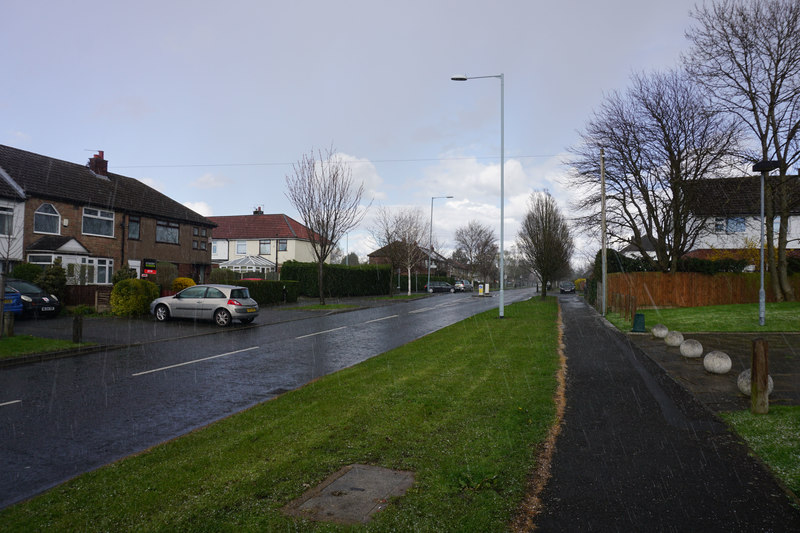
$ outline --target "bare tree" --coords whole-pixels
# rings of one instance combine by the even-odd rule
[[[696,8],[691,14],[697,23],[686,34],[693,46],[686,58],[688,69],[700,82],[710,89],[715,104],[742,121],[750,130],[758,146],[752,160],[776,160],[779,164],[779,177],[769,180],[765,196],[765,208],[769,269],[776,300],[794,300],[795,296],[787,275],[787,244],[788,220],[792,208],[800,203],[800,199],[791,194],[798,180],[787,178],[787,170],[800,160],[798,137],[800,131],[800,3],[795,0],[751,0],[747,2],[731,0],[719,0]],[[780,216],[777,253],[778,261],[774,261],[774,217]]]
[[[318,279],[320,304],[325,305],[324,286],[324,264],[341,238],[361,221],[366,211],[360,207],[364,189],[363,183],[357,186],[353,182],[351,170],[342,159],[338,157],[334,149],[330,148],[324,153],[318,151],[319,161],[315,160],[313,151],[303,155],[301,160],[293,165],[293,173],[286,176],[287,197],[298,212],[305,226],[309,229],[308,237],[318,264]]]
[[[684,183],[716,175],[722,170],[730,167],[732,157],[737,148],[737,130],[733,122],[723,114],[708,107],[703,94],[682,71],[671,71],[663,74],[633,75],[631,88],[624,94],[615,92],[608,96],[582,133],[582,144],[573,149],[571,186],[586,192],[574,206],[585,214],[577,220],[579,227],[596,231],[600,224],[600,154],[603,149],[606,155],[607,230],[612,242],[631,244],[650,262],[663,271],[674,271],[681,256],[693,248],[698,237],[707,229],[706,220],[692,216]]]
[[[498,252],[497,238],[489,226],[484,225],[475,220],[470,220],[467,225],[455,230],[456,254],[463,259],[470,271],[470,276],[474,281],[474,274],[479,274],[485,283],[492,277]]]
[[[412,269],[421,261],[426,258],[426,252],[420,246],[428,234],[428,225],[425,221],[425,217],[419,209],[401,209],[395,213],[384,207],[380,207],[375,225],[371,231],[373,237],[384,250],[393,268],[403,269],[407,272],[408,282],[408,295],[411,295],[411,277]]]
[[[547,192],[533,192],[529,200],[529,206],[518,235],[518,246],[530,267],[539,277],[542,283],[542,298],[546,297],[548,282],[555,281],[557,277],[567,274],[570,270],[570,261],[574,248],[574,244],[570,229],[565,218],[560,211],[553,197]]]

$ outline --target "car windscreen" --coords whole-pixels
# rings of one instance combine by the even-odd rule
[[[22,293],[27,294],[39,293],[43,291],[37,286],[31,283],[25,281],[19,280],[12,281],[7,281],[8,286],[12,287],[16,290]]]
[[[231,298],[242,299],[249,299],[250,297],[249,292],[247,288],[236,288],[231,290]]]

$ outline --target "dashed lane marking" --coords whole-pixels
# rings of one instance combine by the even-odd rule
[[[4,407],[10,405],[23,402],[21,401],[23,400],[13,400],[15,401],[11,401],[0,403],[0,407]]]
[[[398,317],[400,316],[396,314],[394,315],[388,316],[376,319],[375,319],[365,322],[365,324],[368,324],[385,320]]]
[[[301,339],[313,336],[319,335],[336,331],[347,328],[347,326],[344,326],[332,329],[318,332],[300,336],[294,338],[297,339]]]
[[[252,347],[234,351],[216,355],[199,359],[188,361],[181,363],[167,366],[145,371],[132,374],[133,377],[144,375],[183,366],[197,363],[218,358],[236,354],[254,350],[259,348],[259,346]]]

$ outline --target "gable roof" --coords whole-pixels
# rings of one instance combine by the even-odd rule
[[[727,216],[760,215],[760,176],[746,176],[746,177],[693,180],[684,184],[690,208],[692,213],[699,216]],[[786,179],[792,180],[790,188],[790,214],[800,214],[800,177],[787,175]],[[767,178],[774,182],[778,176]]]
[[[284,214],[254,214],[250,215],[216,216],[207,218],[217,225],[213,237],[217,239],[262,239],[273,238],[309,240],[309,230],[302,224]]]
[[[112,173],[102,176],[95,173],[86,166],[0,145],[0,196],[5,194],[7,189],[15,190],[14,184],[28,197],[32,196],[55,201],[64,201],[76,204],[177,221],[188,222],[202,226],[214,227],[208,219],[176,201],[135,179]]]
[[[88,255],[89,251],[77,240],[71,237],[63,236],[46,236],[37,240],[27,248],[27,252],[45,252],[66,253],[82,255]]]

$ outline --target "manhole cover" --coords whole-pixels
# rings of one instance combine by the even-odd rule
[[[385,508],[390,498],[402,496],[412,485],[415,479],[412,472],[393,470],[374,466],[356,464],[345,467],[330,476],[318,486],[309,490],[299,498],[287,505],[283,510],[288,514],[316,521],[329,521],[347,524],[365,523],[370,520],[371,515]]]

